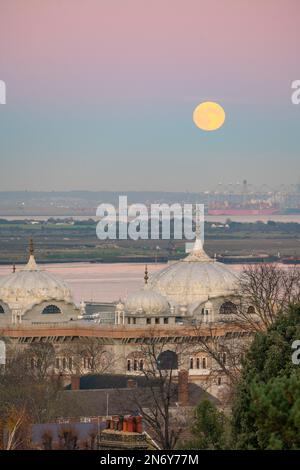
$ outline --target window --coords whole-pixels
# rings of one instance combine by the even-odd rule
[[[197,358],[196,361],[196,368],[199,369],[200,369],[200,358]]]
[[[136,359],[135,358],[133,367],[134,371],[137,371],[138,369],[138,363]]]
[[[159,370],[165,370],[178,369],[178,357],[176,353],[172,351],[168,350],[166,350],[159,354],[157,361],[157,365]]]
[[[55,305],[49,305],[47,306],[43,309],[42,314],[60,314],[61,312],[61,310]]]
[[[72,357],[69,357],[69,370],[72,371],[73,367],[73,362]]]
[[[164,324],[168,324],[169,322],[169,320],[166,316],[164,319]]]
[[[133,324],[136,324],[136,318],[134,316],[133,320]]]
[[[155,318],[155,324],[159,324],[160,320],[159,318]]]
[[[227,359],[225,351],[224,353],[219,353],[218,356],[219,363],[223,364],[224,366],[226,363],[226,359]]]
[[[66,358],[63,358],[62,361],[62,365],[63,369],[66,369],[67,367],[67,362]]]
[[[205,357],[203,357],[202,360],[202,369],[206,369],[207,365],[207,361]]]
[[[255,308],[253,306],[249,306],[247,310],[247,313],[250,314],[255,314]]]
[[[151,318],[147,318],[146,320],[146,324],[151,324]]]
[[[60,367],[60,359],[58,358],[56,358],[56,369],[59,369]]]
[[[223,353],[222,358],[223,364],[226,365],[226,353]]]
[[[86,369],[92,369],[93,363],[92,358],[88,357],[84,357],[83,362],[85,370]],[[63,368],[65,368],[67,367],[63,365]]]
[[[237,308],[235,304],[230,301],[227,301],[221,305],[220,310],[220,314],[226,314],[224,315],[230,314],[234,314],[237,312]]]
[[[131,361],[129,358],[127,361],[127,371],[131,371]]]
[[[142,371],[143,371],[144,365],[142,358],[139,362],[139,370]]]
[[[218,377],[217,384],[218,382],[218,386],[220,386],[222,384],[222,380],[221,377]]]
[[[190,358],[190,369],[193,369],[194,367],[194,363],[193,358]]]
[[[4,314],[5,313],[4,310],[3,306],[1,304],[0,307],[0,314]]]
[[[34,369],[35,367],[35,359],[33,358],[31,358],[30,363],[31,369]]]
[[[128,324],[132,323],[131,322],[131,318],[129,316],[127,322],[128,320]]]

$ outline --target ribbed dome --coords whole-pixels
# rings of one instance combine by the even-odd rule
[[[23,310],[30,306],[44,301],[53,300],[71,302],[73,301],[71,291],[65,283],[48,272],[40,270],[36,264],[33,254],[31,255],[28,262],[24,269],[7,276],[0,278],[0,300],[1,300],[9,305],[16,304]]]
[[[144,288],[128,296],[125,303],[125,310],[129,313],[160,314],[166,312],[169,308],[168,302],[165,297],[149,288],[147,284]]]
[[[227,266],[212,259],[204,252],[202,245],[201,240],[197,239],[191,252],[187,257],[177,262],[171,264],[161,271],[157,273],[150,279],[149,284],[152,289],[162,294],[170,301],[179,304],[191,304],[198,301],[199,302],[206,301],[209,297],[227,296],[235,293],[237,286],[237,277]]]

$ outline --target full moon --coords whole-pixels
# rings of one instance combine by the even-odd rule
[[[201,103],[194,109],[193,114],[193,120],[196,126],[201,129],[205,131],[213,131],[218,129],[224,124],[225,118],[225,112],[223,108],[218,103],[214,102],[208,102],[210,101]]]

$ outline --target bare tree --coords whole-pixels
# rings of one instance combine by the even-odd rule
[[[228,316],[228,321],[217,323],[209,324],[201,322],[195,326],[196,343],[193,348],[195,352],[206,353],[211,363],[208,386],[215,382],[220,374],[226,377],[227,383],[227,401],[231,400],[233,389],[239,378],[242,365],[242,359],[248,348],[255,332],[268,328],[276,319],[279,313],[284,312],[289,304],[300,302],[300,272],[298,268],[283,269],[273,264],[259,264],[246,266],[241,274],[239,284],[239,294],[231,312]]]
[[[201,323],[194,326],[194,340],[192,350],[194,355],[199,355],[203,353],[207,358],[209,373],[206,380],[206,390],[216,384],[220,376],[225,379],[227,387],[223,389],[223,395],[222,400],[224,405],[230,403],[234,387],[239,379],[242,366],[242,359],[249,346],[252,336],[251,332],[240,329],[234,323],[230,325],[229,324],[219,325],[213,324]]]
[[[106,346],[103,344],[100,338],[94,337],[88,337],[84,338],[80,338],[80,340],[70,344],[67,344],[61,352],[67,356],[72,358],[72,369],[76,374],[81,375],[85,374],[87,370],[91,373],[103,373],[108,372],[113,365],[116,359],[112,352],[108,351]]]
[[[33,357],[31,349],[20,350],[20,348],[13,348],[9,353],[9,357],[4,371],[1,376],[0,387],[0,419],[6,420],[7,410],[13,407],[19,410],[25,410],[26,414],[36,423],[49,421],[55,414],[59,392],[63,389],[60,377],[53,373],[49,375],[40,374],[36,369],[32,367],[31,361]],[[37,350],[35,348],[34,357],[36,359]]]
[[[168,338],[160,338],[159,342],[156,341],[155,334],[150,333],[144,341],[139,352],[136,355],[140,370],[140,374],[146,379],[145,387],[133,389],[132,398],[132,402],[137,408],[153,437],[163,449],[173,449],[178,441],[183,428],[183,424],[179,418],[178,409],[173,413],[178,394],[177,379],[176,374],[179,367],[181,366],[186,347],[180,344],[174,344],[171,346]],[[144,405],[146,401],[147,406]]]
[[[31,344],[27,350],[26,355],[29,362],[29,366],[31,370],[31,374],[34,374],[38,379],[43,380],[45,379],[54,373],[55,361],[55,352],[54,348],[52,344],[48,342],[44,343],[39,342]]]
[[[284,269],[274,264],[258,264],[256,265],[250,265],[245,267],[240,277],[239,288],[239,303],[237,307],[236,318],[242,328],[254,331],[266,330],[276,319],[279,313],[286,311],[289,305],[300,301],[300,270],[296,267]]]
[[[1,417],[1,426],[3,433],[5,437],[2,441],[2,448],[6,450],[15,450],[30,449],[30,433],[29,429],[30,425],[30,420],[25,407],[18,407],[14,405],[10,405],[6,410],[5,415]]]

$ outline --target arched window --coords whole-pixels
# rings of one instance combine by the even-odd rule
[[[4,309],[2,305],[0,305],[0,314],[4,314],[5,313]]]
[[[223,303],[220,308],[220,314],[226,314],[224,315],[230,314],[234,314],[237,312],[237,308],[235,304],[234,303],[230,301],[227,301]]]
[[[134,371],[137,371],[138,369],[138,363],[136,359],[134,361],[133,367]]]
[[[66,369],[67,367],[67,362],[66,358],[63,358],[62,361],[62,365],[63,369]]]
[[[139,363],[139,367],[140,371],[143,371],[144,367],[144,364],[142,358]]]
[[[193,369],[194,367],[194,363],[193,358],[190,358],[190,369]]]
[[[200,360],[199,356],[196,360],[196,368],[199,369],[200,369]]]
[[[129,358],[127,361],[127,371],[131,371],[131,361]]]
[[[55,305],[48,305],[43,309],[42,314],[60,314],[61,312],[61,310]]]
[[[160,370],[165,370],[178,369],[178,358],[176,353],[172,351],[168,350],[163,352],[158,356],[157,363],[157,365]]]
[[[205,357],[203,357],[202,360],[202,368],[205,369],[206,369],[207,365],[207,362]]]
[[[253,306],[249,306],[247,310],[247,313],[250,314],[255,314],[255,308]]]

